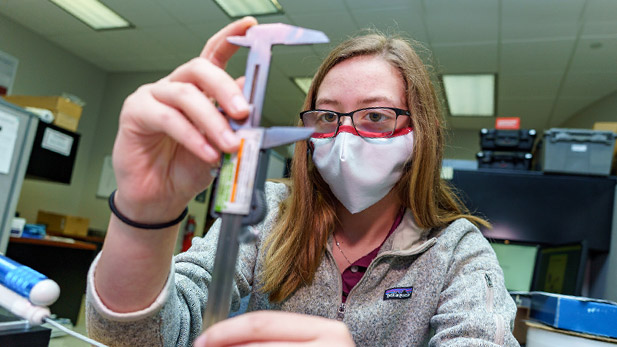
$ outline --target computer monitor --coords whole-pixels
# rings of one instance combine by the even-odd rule
[[[585,242],[576,243],[553,246],[542,247],[539,252],[535,272],[532,290],[537,291],[541,291],[560,294],[581,296],[588,250]]]
[[[531,290],[534,272],[539,246],[534,244],[510,243],[492,241],[491,245],[495,252],[500,265],[503,270],[506,288],[510,291],[522,291],[527,292]]]

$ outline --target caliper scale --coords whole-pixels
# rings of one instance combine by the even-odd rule
[[[274,127],[264,128],[259,126],[261,119],[271,55],[271,47],[276,44],[285,45],[297,45],[323,43],[329,42],[327,36],[321,32],[280,23],[257,25],[249,28],[244,36],[229,37],[227,42],[249,48],[243,92],[251,107],[248,119],[242,124],[230,121],[231,127],[241,139],[238,153],[223,154],[221,168],[213,186],[214,197],[211,203],[211,214],[222,219],[211,283],[208,289],[208,301],[203,316],[203,330],[228,317],[231,300],[231,294],[240,242],[253,242],[257,236],[249,227],[259,223],[265,218],[267,211],[264,189],[270,149],[279,146],[309,138],[313,132],[313,128],[293,127]]]

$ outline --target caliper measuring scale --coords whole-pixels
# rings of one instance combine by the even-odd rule
[[[231,127],[241,139],[240,150],[236,153],[223,155],[221,167],[213,185],[214,193],[211,202],[211,214],[222,218],[211,281],[208,290],[208,298],[206,308],[203,314],[203,330],[228,317],[231,301],[231,295],[240,242],[253,242],[257,236],[250,228],[264,219],[267,211],[264,189],[270,148],[280,146],[309,138],[313,132],[312,128],[294,127],[259,127],[260,123],[271,57],[271,47],[276,44],[285,45],[297,45],[323,43],[329,42],[327,36],[321,32],[280,23],[257,25],[249,28],[244,36],[229,37],[227,42],[249,48],[243,93],[251,106],[248,119],[242,125],[230,120]]]

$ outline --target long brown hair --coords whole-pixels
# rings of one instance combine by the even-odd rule
[[[332,50],[318,69],[304,103],[304,110],[314,109],[318,89],[327,73],[337,64],[347,59],[358,56],[375,56],[383,59],[399,70],[405,82],[407,103],[412,116],[414,131],[414,147],[413,160],[395,188],[401,204],[411,210],[418,226],[427,229],[440,229],[462,216],[477,224],[488,225],[484,220],[469,214],[447,183],[440,178],[441,165],[444,143],[440,104],[427,69],[408,41],[379,34],[370,34],[349,39]],[[297,142],[291,168],[291,195],[282,203],[279,222],[266,241],[265,254],[265,268],[262,274],[263,291],[268,292],[271,301],[281,302],[302,285],[311,283],[326,248],[329,235],[335,227],[337,222],[335,211],[336,200],[325,181],[321,177],[308,154],[306,142]]]

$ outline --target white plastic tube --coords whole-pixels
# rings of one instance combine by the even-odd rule
[[[0,305],[12,313],[29,321],[30,324],[39,325],[43,323],[46,317],[50,317],[50,310],[46,307],[33,305],[29,300],[19,295],[2,285],[0,285]]]

